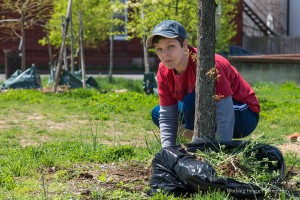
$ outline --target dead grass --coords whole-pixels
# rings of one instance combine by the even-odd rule
[[[85,165],[81,164],[75,165],[71,168],[64,169],[60,169],[53,167],[45,170],[44,174],[46,178],[45,183],[49,185],[55,178],[60,171],[64,170],[66,175],[68,173],[69,179],[66,183],[71,191],[75,194],[81,196],[81,199],[87,200],[88,199],[92,199],[92,191],[103,191],[103,195],[105,195],[105,191],[114,191],[120,189],[125,191],[134,193],[138,193],[143,196],[147,199],[146,191],[149,183],[150,173],[150,168],[146,166],[142,165],[138,163],[121,163],[117,164],[113,163],[107,164],[100,164],[90,163]],[[110,199],[107,195],[104,199]]]
[[[300,158],[300,142],[298,141],[296,142],[295,142],[291,143],[293,142],[286,144],[276,146],[281,150],[283,154],[290,153],[294,153],[298,155]]]
[[[81,119],[84,117],[75,115],[71,116],[67,115],[67,120],[62,120],[60,121],[52,119],[48,116],[37,113],[28,114],[27,112],[17,111],[3,117],[0,121],[0,130],[11,130],[18,126],[23,133],[24,134],[16,133],[16,135],[22,147],[29,146],[36,146],[49,141],[58,139],[52,135],[60,135],[59,138],[67,136],[74,139],[80,139],[80,134],[84,136],[83,140],[89,141],[91,137],[97,137],[99,143],[111,145],[111,144],[126,145],[145,146],[145,142],[140,142],[145,140],[145,137],[150,138],[154,138],[152,131],[141,130],[139,135],[125,130],[131,130],[132,124],[116,121],[107,121],[105,126],[101,126],[101,122],[96,120],[92,121],[87,119]],[[45,134],[35,134],[39,131],[45,131]],[[36,133],[27,130],[36,129]],[[139,132],[139,130],[135,130],[135,132]]]

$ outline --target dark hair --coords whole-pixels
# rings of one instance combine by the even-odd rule
[[[154,44],[156,44],[162,39],[168,38],[163,36],[157,35],[153,37],[152,42]],[[184,39],[180,36],[175,37],[177,38],[172,38],[175,39],[180,43],[181,47],[183,47],[183,45]]]

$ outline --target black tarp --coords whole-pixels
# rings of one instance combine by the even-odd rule
[[[150,188],[149,195],[152,195],[160,191],[178,196],[194,193],[201,191],[205,192],[213,189],[230,193],[231,196],[242,199],[251,199],[265,196],[260,187],[250,183],[245,183],[237,181],[235,179],[228,177],[218,177],[213,166],[206,162],[198,160],[192,155],[189,153],[194,153],[199,150],[204,152],[208,150],[215,151],[219,151],[221,146],[226,149],[241,148],[241,149],[246,148],[246,145],[250,142],[238,141],[223,142],[211,141],[210,142],[198,144],[187,144],[183,149],[180,145],[163,148],[160,152],[156,154],[152,162],[152,175],[150,181]],[[259,144],[250,150],[255,153],[256,159],[262,161],[265,157],[272,161],[277,161],[275,166],[269,166],[270,171],[276,170],[280,171],[280,175],[276,181],[279,182],[285,177],[285,162],[281,152],[275,147],[265,144]]]
[[[60,80],[58,84],[59,85],[66,85],[73,89],[76,88],[82,88],[82,80],[80,79],[81,75],[81,71],[78,71],[74,72],[74,74],[63,69],[61,71]],[[92,87],[98,89],[99,89],[99,87],[97,82],[91,75],[86,81],[87,87]],[[53,75],[50,75],[49,83],[52,83],[53,81]],[[56,71],[54,69],[53,73],[55,77],[56,74]]]
[[[157,95],[157,90],[158,86],[157,85],[156,74],[152,72],[150,73],[145,73],[144,75],[143,84],[143,88],[144,92],[148,95],[150,94],[154,94]]]
[[[15,89],[20,88],[25,89],[42,88],[40,75],[37,71],[36,67],[34,65],[23,72],[21,70],[17,70],[11,75],[9,79],[5,80],[2,85],[2,89],[7,89],[11,88]]]

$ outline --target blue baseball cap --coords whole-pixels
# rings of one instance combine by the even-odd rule
[[[149,47],[153,46],[153,42],[152,41],[153,37],[157,35],[162,36],[168,38],[175,38],[179,36],[180,36],[184,39],[186,39],[186,32],[184,27],[183,26],[183,25],[176,21],[172,20],[166,20],[161,22],[153,29],[152,34],[147,38],[146,43],[147,47]]]

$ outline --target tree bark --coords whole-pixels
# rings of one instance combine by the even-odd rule
[[[178,6],[179,0],[176,0],[175,7],[175,14],[177,17],[178,13]]]
[[[67,54],[67,49],[65,44],[64,48],[63,57],[64,63],[64,67],[66,71],[68,71],[68,67]],[[63,16],[61,16],[62,24],[62,38],[65,30],[64,28],[65,24],[65,21]]]
[[[198,0],[198,34],[197,38],[198,42],[197,62],[196,85],[195,112],[194,136],[205,140],[209,140],[214,139],[215,135],[216,123],[216,113],[215,90],[215,81],[216,77],[215,60],[215,1],[209,0]]]
[[[113,45],[114,37],[112,34],[110,37],[110,59],[109,72],[108,79],[109,83],[112,83],[112,78],[113,64],[114,54],[114,50]],[[110,33],[114,32],[113,31],[113,14],[111,14],[111,22]]]
[[[47,31],[46,36],[48,47],[49,61],[49,65],[51,69],[53,66],[53,62],[52,49],[51,42],[49,37],[49,33]]]
[[[110,37],[110,58],[109,71],[109,75],[108,77],[109,83],[112,83],[112,79],[113,67],[114,63],[113,65],[114,54],[114,50],[113,45],[114,37],[112,34]]]
[[[49,36],[49,34],[47,31],[46,35],[48,46],[49,62],[50,72],[51,78],[54,82],[55,79],[54,72],[53,66],[54,67],[53,59],[52,50],[51,44]]]
[[[26,70],[26,52],[25,50],[26,46],[25,48],[26,44],[25,33],[24,21],[24,17],[22,14],[20,22],[21,24],[21,70],[24,71]]]
[[[73,20],[72,13],[72,9],[71,7],[70,16],[70,35],[71,43],[70,52],[71,56],[70,54],[71,60],[71,73],[74,74],[75,69],[74,54],[74,42],[73,27]]]
[[[143,46],[144,58],[145,74],[149,73],[150,71],[149,59],[149,55],[146,44],[146,36],[143,36],[142,41],[143,39]]]
[[[85,75],[86,75],[85,66],[84,49],[83,39],[83,35],[82,18],[82,14],[80,11],[79,15],[80,29],[80,52],[81,62],[82,76],[82,80],[83,88],[87,87],[86,86]]]
[[[62,67],[63,53],[65,46],[66,37],[67,33],[69,18],[70,14],[70,10],[72,6],[72,0],[69,0],[68,3],[68,5],[66,17],[66,22],[63,33],[62,42],[60,49],[59,55],[58,62],[56,70],[56,76],[55,83],[53,89],[54,92],[58,91],[57,90],[58,84],[60,80],[61,67]]]
[[[149,55],[148,50],[146,44],[146,36],[144,35],[142,39],[143,50],[144,56],[144,60],[145,74],[149,73],[150,71],[149,59]],[[141,18],[143,21],[145,17],[144,14],[144,9],[143,11],[144,7],[141,11]]]

